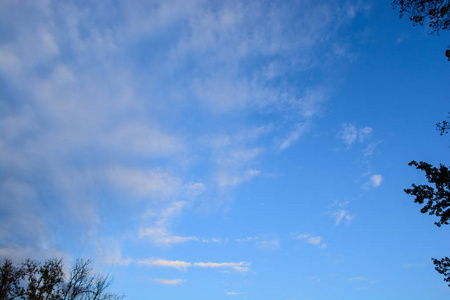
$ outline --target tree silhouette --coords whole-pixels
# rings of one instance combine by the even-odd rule
[[[416,197],[414,202],[422,204],[426,201],[425,205],[421,210],[422,213],[428,213],[440,217],[439,221],[434,223],[438,226],[448,225],[450,217],[450,180],[448,168],[442,164],[437,168],[423,161],[420,162],[412,161],[408,165],[413,165],[418,169],[425,171],[427,180],[435,187],[427,185],[418,185],[412,184],[412,189],[405,189],[405,192]],[[450,30],[450,0],[395,0],[391,3],[394,9],[399,7],[401,19],[405,13],[409,14],[409,19],[413,22],[413,26],[427,24],[431,29],[431,34],[435,33],[438,35],[441,30]],[[447,257],[440,259],[432,258],[435,268],[439,273],[444,275],[445,282],[450,282],[450,259]],[[439,130],[441,135],[448,132],[450,128],[450,122],[444,121],[436,124],[436,129]],[[444,53],[450,62],[450,45]]]
[[[24,300],[119,300],[124,296],[112,293],[107,290],[111,283],[107,276],[93,275],[89,260],[77,260],[75,266],[71,269],[68,277],[64,274],[62,259],[53,258],[47,260],[43,263],[35,260],[27,259],[18,266],[16,266],[8,259],[4,259],[0,266],[0,299],[11,300],[21,299]]]
[[[392,3],[394,9],[398,7],[400,8],[400,19],[405,13],[409,13],[409,18],[413,23],[414,26],[419,25],[423,26],[426,22],[428,25],[431,29],[431,33],[439,34],[440,30],[450,30],[450,1],[446,0],[394,0]],[[450,62],[450,46],[445,52],[446,56]]]
[[[444,275],[444,281],[450,282],[450,258],[446,257],[439,260],[434,258],[432,259],[435,266],[435,268],[439,273]],[[450,283],[449,283],[449,287],[450,285]]]
[[[405,192],[416,197],[414,202],[421,204],[426,203],[424,207],[422,207],[421,212],[436,216],[440,218],[440,220],[434,224],[440,227],[444,224],[448,226],[450,217],[450,174],[448,168],[441,164],[439,168],[433,166],[427,163],[422,161],[418,163],[412,160],[409,164],[410,166],[414,165],[417,169],[425,171],[426,177],[430,183],[434,184],[434,187],[427,185],[418,185],[412,184],[413,189],[404,189]]]
[[[450,122],[445,120],[436,124],[436,128],[439,132],[440,130],[440,135],[443,135],[444,133],[448,133],[450,129]],[[450,118],[450,112],[448,118],[449,120]]]
[[[412,184],[412,189],[405,189],[404,191],[408,194],[415,196],[414,202],[422,204],[426,201],[425,206],[421,208],[421,212],[436,216],[440,218],[440,220],[434,224],[439,227],[449,224],[450,216],[450,174],[448,169],[445,165],[440,164],[439,168],[433,166],[427,163],[422,161],[418,163],[412,160],[409,164],[410,166],[414,165],[417,169],[425,171],[428,182],[434,185],[434,187],[429,185],[418,185]],[[450,282],[450,260],[447,256],[441,259],[432,258],[436,271],[444,275],[444,281]],[[448,121],[442,121],[444,122],[436,124],[441,134],[448,133],[449,125]]]

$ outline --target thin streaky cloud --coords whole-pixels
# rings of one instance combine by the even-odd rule
[[[186,280],[180,279],[170,279],[157,278],[153,279],[153,281],[158,284],[167,285],[172,285],[174,286],[179,285],[186,282]]]
[[[244,273],[250,271],[250,262],[224,262],[220,263],[214,262],[194,262],[194,263],[183,261],[174,260],[174,261],[157,258],[151,258],[149,259],[138,260],[137,264],[141,266],[154,267],[159,267],[174,268],[179,270],[184,271],[191,267],[219,269],[231,269],[235,271]]]
[[[243,293],[237,292],[226,291],[225,294],[230,296],[234,296],[243,295],[241,294]]]
[[[173,261],[156,258],[152,258],[148,259],[145,259],[137,261],[137,264],[141,266],[154,267],[159,267],[174,268],[182,271],[186,271],[188,267],[192,267],[192,263],[183,261],[179,261],[177,260]]]
[[[231,262],[220,263],[210,262],[201,262],[197,263],[194,263],[194,266],[202,268],[227,268],[232,269],[239,272],[248,272],[250,269],[250,263],[246,262],[237,262],[239,263]]]

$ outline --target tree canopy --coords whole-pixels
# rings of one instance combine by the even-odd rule
[[[44,261],[43,263],[35,260],[28,259],[18,265],[14,265],[10,259],[4,259],[0,266],[0,299],[5,300],[14,300],[18,299],[27,300],[119,300],[124,296],[108,292],[108,288],[111,283],[107,276],[94,275],[89,260],[78,260],[67,276],[63,271],[64,267],[62,259],[53,258]]]
[[[450,122],[445,120],[436,124],[436,128],[440,133],[440,135],[443,135],[444,133],[448,133],[450,129]],[[450,112],[448,118],[449,120],[450,118]]]
[[[431,166],[432,165],[422,161],[418,163],[416,161],[412,161],[408,164],[415,166],[417,169],[425,171],[428,182],[434,185],[434,187],[429,185],[418,185],[412,184],[412,189],[405,189],[404,191],[408,194],[415,196],[414,202],[421,204],[427,203],[421,208],[421,213],[429,213],[430,215],[434,215],[440,218],[438,222],[434,223],[439,227],[449,224],[450,216],[450,174],[448,169],[445,165],[440,164],[439,168]],[[445,276],[443,281],[450,282],[450,258],[446,257],[440,259],[432,258],[436,271]],[[444,121],[436,124],[437,130],[439,130],[441,135],[448,132],[450,128],[449,123],[450,122]]]
[[[421,209],[421,213],[429,213],[430,215],[434,215],[440,218],[440,220],[434,223],[439,227],[444,224],[448,226],[450,217],[450,174],[448,168],[444,165],[440,164],[439,168],[433,166],[427,163],[422,161],[418,163],[412,160],[409,164],[410,166],[414,165],[417,169],[425,171],[427,180],[434,185],[434,187],[429,185],[418,185],[412,184],[412,189],[405,189],[405,193],[415,196],[414,202],[421,204],[426,203]]]
[[[446,30],[450,29],[450,2],[447,0],[394,0],[392,4],[394,8],[400,7],[400,18],[406,13],[410,14],[409,18],[413,23],[413,25],[424,25],[427,21],[433,33],[439,34],[439,30]]]
[[[450,30],[450,0],[394,0],[392,3],[394,9],[399,7],[400,19],[405,13],[409,14],[409,19],[412,21],[414,26],[419,25],[423,26],[426,22],[431,29],[431,33],[439,34],[441,30]],[[450,45],[445,54],[446,56],[450,62]]]

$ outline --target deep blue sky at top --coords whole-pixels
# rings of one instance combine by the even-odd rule
[[[433,226],[434,217],[420,214],[420,206],[402,191],[413,183],[424,183],[424,175],[407,165],[411,160],[448,164],[449,139],[435,131],[435,124],[449,116],[450,66],[444,55],[450,34],[430,35],[427,27],[413,27],[407,18],[401,19],[388,1],[82,1],[27,1],[1,0],[0,5],[0,255],[17,261],[29,257],[41,259],[57,255],[70,264],[77,258],[92,258],[98,272],[109,272],[114,278],[113,289],[125,293],[128,299],[353,299],[448,299],[450,291],[429,258],[449,256],[449,228]]]

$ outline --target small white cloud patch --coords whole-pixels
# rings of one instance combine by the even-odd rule
[[[275,250],[279,248],[280,241],[278,239],[274,239],[272,240],[263,240],[256,243],[256,244],[259,248]]]
[[[349,212],[345,210],[341,209],[341,210],[332,211],[331,214],[331,216],[335,218],[335,224],[336,226],[340,224],[342,221],[346,221],[348,225],[348,223],[353,219],[353,216],[349,214]]]
[[[373,130],[373,129],[369,127],[365,127],[360,129],[359,128],[358,135],[359,141],[362,142],[365,140],[369,139],[371,137]]]
[[[301,234],[296,236],[297,239],[303,239],[308,243],[316,246],[322,249],[324,249],[327,247],[326,243],[323,242],[323,238],[320,236],[311,236],[308,234]]]
[[[373,175],[372,175],[370,179],[371,182],[373,187],[377,187],[381,185],[383,179],[382,176],[383,175],[377,174]]]
[[[343,140],[346,144],[351,145],[356,140],[358,135],[358,131],[354,125],[350,124],[345,124],[344,123],[343,128],[338,134],[337,137]]]
[[[369,127],[357,128],[355,125],[347,123],[342,125],[342,130],[336,136],[340,139],[350,147],[354,142],[358,140],[361,143],[371,138],[372,136],[373,129]]]
[[[370,176],[370,177],[365,183],[362,187],[362,188],[366,190],[370,190],[378,187],[382,184],[383,180],[383,178],[381,174],[376,174],[370,175],[370,173],[368,174],[363,175],[366,176]]]

